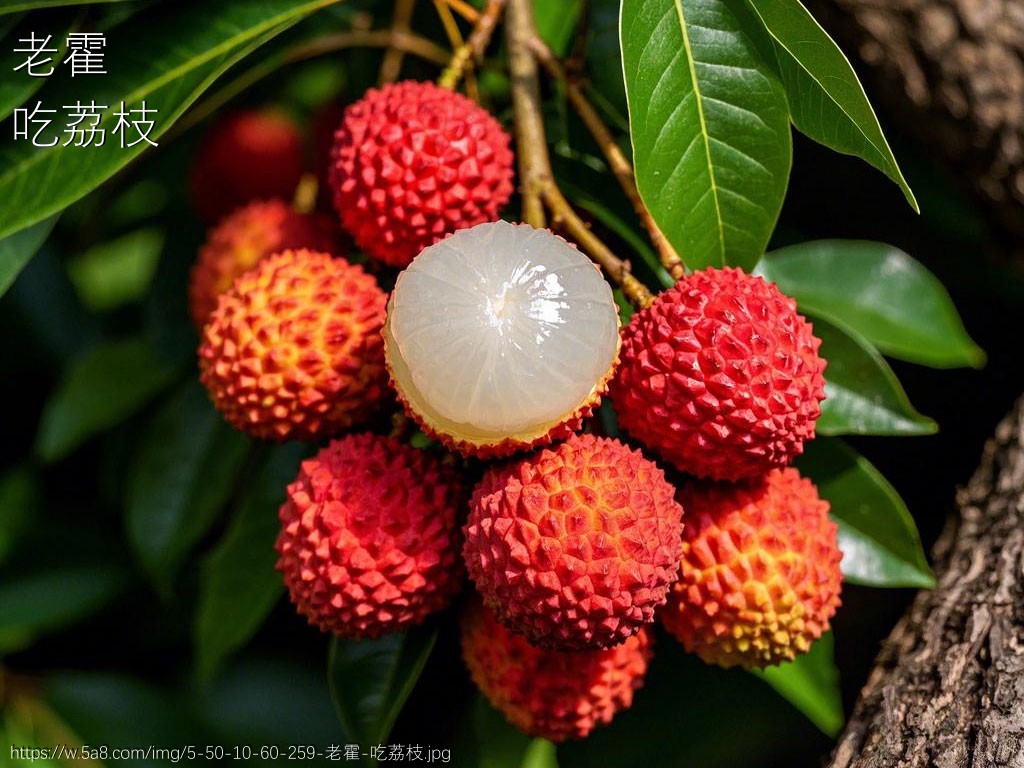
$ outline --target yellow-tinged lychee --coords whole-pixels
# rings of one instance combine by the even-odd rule
[[[736,485],[696,481],[681,489],[679,497],[687,512],[684,522],[681,575],[660,615],[667,630],[706,662],[725,666],[761,667],[789,660],[806,650],[826,629],[840,602],[841,576],[836,526],[828,517],[828,503],[820,499],[814,485],[790,467]]]
[[[199,350],[200,376],[216,407],[233,426],[255,437],[270,439],[314,439],[331,436],[359,422],[375,409],[387,388],[380,330],[384,320],[386,298],[374,279],[359,267],[321,252],[290,250],[269,257],[240,277],[220,299],[204,329]]]

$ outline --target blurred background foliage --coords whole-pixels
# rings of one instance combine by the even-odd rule
[[[97,190],[1,245],[22,252],[33,239],[43,245],[0,300],[0,402],[4,402],[0,469],[0,742],[21,745],[83,742],[121,746],[344,744],[325,674],[328,640],[294,613],[272,568],[277,505],[307,446],[255,446],[222,424],[195,378],[196,334],[186,314],[186,280],[205,231],[188,205],[186,168],[207,122],[230,109],[273,104],[313,131],[326,105],[344,105],[376,82],[381,50],[357,48],[322,52],[309,43],[342,30],[387,25],[390,3],[352,0],[257,30],[213,62],[149,97],[164,115],[177,102],[185,117],[159,139],[160,146],[129,163]],[[892,363],[914,403],[941,426],[939,433],[901,441],[862,437],[849,441],[880,469],[902,496],[928,544],[952,509],[956,485],[966,482],[992,426],[1019,393],[1023,363],[1016,336],[1024,294],[1022,276],[994,258],[994,231],[925,147],[907,142],[884,113],[882,119],[922,207],[920,217],[909,212],[898,188],[863,164],[796,137],[793,175],[773,247],[820,238],[864,238],[893,243],[926,264],[945,284],[989,362],[983,370],[929,371],[907,363]],[[771,678],[707,668],[665,637],[635,705],[586,741],[558,749],[561,766],[818,766],[862,682],[881,640],[913,593],[908,589],[883,593],[847,584],[833,634],[814,653],[836,653],[837,688],[829,664],[808,663],[804,709],[813,722],[772,692]],[[518,736],[474,692],[460,661],[451,611],[430,628],[433,651],[387,742],[452,748],[454,764],[494,767],[554,764],[547,746]],[[555,87],[546,103],[557,169],[566,192],[600,231],[652,286],[660,278],[655,257],[591,138]],[[605,117],[624,137],[628,121],[617,51],[617,1],[536,2],[543,33],[558,54],[585,49],[586,72]],[[138,58],[159,69],[161,49],[141,49],[123,30],[140,23],[170,41],[193,39],[194,30],[159,24],[159,2],[130,0],[30,12],[30,26],[43,33],[86,27],[107,32],[110,85]],[[504,123],[510,122],[507,78],[497,67],[478,73],[484,101]],[[418,3],[413,26],[427,38],[446,39],[431,3]],[[225,3],[194,3],[182,17],[215,28]],[[434,79],[438,67],[407,56],[402,76]],[[10,94],[7,63],[0,74],[0,103],[18,103],[26,93]],[[20,16],[0,16],[6,57]],[[18,198],[0,196],[0,224],[17,216]],[[253,26],[275,3],[244,2]],[[191,106],[185,90],[213,81]],[[13,252],[0,254],[0,284],[4,281]],[[583,12],[582,38],[573,33]]]

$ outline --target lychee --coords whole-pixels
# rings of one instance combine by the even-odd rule
[[[279,513],[282,526],[277,542],[278,566],[296,609],[313,624],[342,637],[365,638],[405,630],[445,607],[461,585],[463,572],[458,556],[458,516],[463,498],[457,475],[437,457],[387,437],[359,433],[333,441],[313,458],[302,463],[297,479],[287,487],[287,498]]]
[[[487,472],[474,491],[465,530],[464,558],[470,575],[486,603],[509,626],[543,647],[562,649],[602,648],[621,643],[654,619],[655,609],[665,602],[669,588],[678,576],[682,510],[674,498],[675,491],[655,464],[616,440],[583,435]]]
[[[795,301],[781,293],[775,285],[734,268],[708,269],[687,276],[633,317],[623,334],[622,361],[610,390],[621,428],[678,468],[695,476],[732,481],[786,465],[802,452],[804,441],[812,439],[824,394],[824,360],[818,356],[820,341],[813,335],[811,325],[797,313]]]
[[[399,277],[390,301],[384,334],[388,366],[393,383],[409,414],[429,433],[464,455],[501,456],[570,435],[599,402],[617,359],[619,340],[617,310],[610,287],[590,260],[565,241],[547,231],[501,221],[461,231],[424,250]]]
[[[380,330],[384,320],[386,298],[374,279],[359,267],[321,252],[288,250],[265,259],[241,277],[220,298],[202,333],[199,355],[200,376],[216,407],[231,424],[255,437],[273,439],[314,439],[332,435],[355,424],[370,413],[381,400],[387,384]]]
[[[428,82],[408,81],[369,90],[363,98],[349,106],[335,135],[330,174],[335,206],[343,224],[363,251],[395,267],[405,267],[422,249],[457,230],[495,219],[512,192],[512,155],[509,136],[495,119],[468,98]]]
[[[289,199],[293,196],[304,168],[303,139],[298,125],[284,113],[273,109],[252,109],[235,113],[214,124],[202,141],[194,157],[190,178],[190,191],[193,204],[201,218],[208,224],[213,224],[240,206],[250,201],[278,197]]]
[[[478,601],[473,601],[463,616],[461,627],[463,656],[475,683],[494,707],[503,713],[512,724],[529,734],[556,742],[584,738],[596,727],[609,723],[616,714],[632,705],[633,693],[642,685],[651,654],[652,639],[645,628],[614,648],[572,652],[541,649],[533,646],[523,637],[508,630]]]
[[[666,628],[689,650],[707,662],[724,666],[762,667],[795,658],[820,637],[840,604],[841,574],[836,525],[828,519],[828,503],[820,499],[814,485],[790,467],[735,485],[696,480],[680,490],[679,498],[685,508],[681,575],[660,615]]]
[[[322,218],[297,213],[282,199],[253,202],[229,214],[211,230],[190,274],[189,301],[190,315],[197,328],[201,328],[217,304],[217,297],[228,289],[236,279],[269,255],[287,249],[304,249],[332,252],[336,249],[328,224]]]

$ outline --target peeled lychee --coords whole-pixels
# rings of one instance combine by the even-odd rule
[[[686,510],[681,574],[660,616],[669,632],[679,639],[686,649],[707,662],[724,666],[761,667],[789,660],[809,649],[812,642],[828,629],[830,620],[840,604],[841,574],[836,525],[828,519],[828,503],[820,499],[814,485],[789,467],[737,485],[695,481],[681,490],[679,497]]]
[[[314,439],[333,435],[363,419],[377,406],[387,386],[380,330],[384,320],[386,298],[374,279],[357,266],[318,251],[290,250],[269,257],[239,278],[221,298],[203,330],[199,353],[200,376],[216,407],[233,426],[259,439]]]
[[[281,250],[305,248],[318,251],[333,252],[334,241],[323,219],[297,213],[283,200],[273,199],[251,203],[227,215],[209,234],[190,275],[189,298],[190,314],[197,328],[201,328],[217,304],[217,297],[231,287],[234,281],[264,258]]]
[[[803,442],[812,439],[824,394],[824,360],[817,354],[821,342],[812,333],[812,326],[797,312],[794,300],[783,295],[775,285],[736,269],[705,269],[686,277],[633,317],[623,334],[622,359],[610,391],[622,428],[678,468],[695,476],[723,480],[736,480],[786,465],[803,452]]]
[[[673,497],[675,491],[657,466],[617,440],[584,435],[487,472],[472,495],[463,552],[468,571],[486,603],[509,626],[542,647],[562,649],[602,648],[621,643],[651,621],[678,575],[682,510]]]
[[[618,357],[618,312],[610,288],[597,269],[583,254],[550,232],[500,221],[461,231],[422,252],[399,277],[388,306],[388,317],[384,332],[387,360],[393,383],[409,414],[431,435],[464,454],[486,457],[501,456],[570,435],[599,402]]]
[[[463,498],[458,478],[439,458],[387,437],[361,433],[333,441],[313,458],[302,463],[297,479],[288,486],[286,501],[280,510],[281,530],[275,546],[279,555],[277,567],[299,612],[314,625],[343,637],[364,638],[405,630],[445,607],[460,588],[463,572],[459,561],[457,516]]]
[[[463,656],[475,683],[494,707],[503,713],[512,724],[529,734],[556,742],[584,738],[596,727],[609,723],[616,714],[632,705],[634,691],[641,687],[651,654],[652,641],[647,630],[642,630],[614,648],[572,652],[549,650],[534,647],[524,638],[508,630],[478,601],[473,601],[463,616],[461,627]]]
[[[284,113],[271,109],[253,109],[236,113],[214,124],[202,141],[193,161],[190,179],[190,191],[193,204],[201,218],[208,224],[213,224],[246,202],[277,197],[291,199],[299,182],[304,166],[303,139],[298,125]]]
[[[335,135],[330,174],[335,206],[344,225],[362,250],[386,263],[404,268],[421,250],[457,230],[495,219],[512,192],[512,155],[509,136],[491,115],[466,97],[427,82],[408,81],[369,90],[363,98],[349,106]]]

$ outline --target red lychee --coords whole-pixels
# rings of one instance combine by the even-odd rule
[[[512,192],[512,155],[509,135],[489,113],[465,97],[428,82],[408,81],[369,90],[363,98],[349,106],[335,135],[330,174],[336,208],[344,225],[363,251],[395,267],[405,267],[424,248],[457,230],[495,219]]]
[[[207,224],[213,224],[240,206],[250,201],[278,197],[291,200],[304,168],[304,155],[302,135],[298,125],[284,113],[273,109],[253,109],[235,113],[215,123],[203,139],[194,157],[190,179],[190,193],[195,210]]]
[[[190,316],[200,330],[217,304],[217,297],[228,289],[236,279],[269,255],[287,249],[306,249],[334,253],[336,249],[329,225],[322,218],[297,213],[281,199],[254,202],[236,210],[218,223],[209,233],[190,275],[189,296]]]
[[[680,640],[686,649],[709,663],[725,666],[761,667],[795,658],[825,631],[840,602],[841,574],[836,525],[828,519],[828,503],[820,499],[814,485],[790,467],[735,485],[702,481],[691,482],[678,495],[687,512],[684,522],[681,575],[660,615],[667,630]]]
[[[405,630],[445,607],[460,587],[463,573],[458,554],[458,515],[463,497],[458,477],[437,457],[387,437],[361,433],[336,440],[303,464],[295,481],[287,487],[287,500],[280,510],[281,530],[275,546],[279,555],[277,569],[281,572],[293,603],[310,623],[343,637],[364,638]]]
[[[239,278],[220,298],[203,331],[199,352],[200,376],[216,407],[233,426],[255,437],[271,439],[314,439],[331,436],[365,418],[379,403],[387,387],[381,330],[384,321],[386,298],[374,279],[359,267],[321,252],[298,250],[279,253],[267,258]]]
[[[695,476],[723,480],[736,480],[783,466],[802,453],[804,441],[812,439],[824,395],[824,361],[819,355],[820,340],[813,335],[811,326],[796,310],[795,302],[781,293],[775,285],[734,268],[706,269],[686,277],[633,317],[623,334],[621,361],[610,391],[622,428],[678,468]]]
[[[487,604],[508,625],[543,647],[562,649],[603,648],[620,643],[654,619],[654,610],[663,603],[678,574],[682,510],[673,497],[675,491],[657,466],[616,440],[584,435],[487,472],[472,495],[463,553],[470,575]]]
[[[473,601],[461,620],[463,656],[475,683],[494,707],[503,713],[510,722],[528,734],[558,742],[586,737],[594,728],[610,722],[616,713],[631,706],[634,692],[642,685],[651,654],[652,638],[646,627],[614,648],[571,652],[541,649],[533,646],[523,637],[508,630],[478,601]]]

